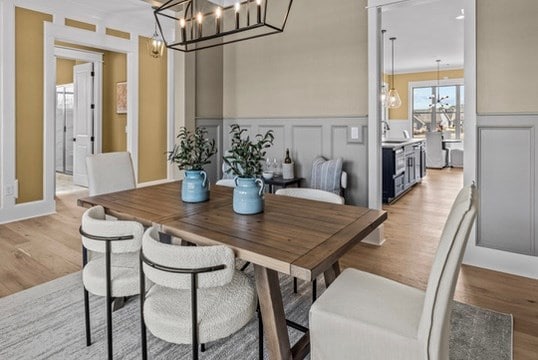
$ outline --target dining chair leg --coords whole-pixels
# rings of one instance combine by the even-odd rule
[[[312,282],[312,303],[314,303],[317,298],[317,279],[314,279]]]
[[[250,262],[246,262],[241,268],[240,271],[242,271],[242,272],[246,270],[247,267],[251,264]]]
[[[296,294],[298,290],[298,282],[297,278],[294,277],[293,280],[293,292]]]
[[[111,360],[113,359],[113,354],[112,331],[112,304],[111,273],[111,255],[110,242],[106,241],[105,267],[106,265],[106,302],[107,324],[107,332],[108,354],[108,359]]]
[[[140,258],[140,309],[141,331],[141,345],[142,359],[147,360],[148,356],[147,351],[147,333],[144,318],[144,312],[145,290],[145,275],[143,271],[142,260],[142,255]]]
[[[91,334],[90,315],[89,298],[89,294],[85,287],[84,289],[84,301],[85,319],[86,341],[86,346],[90,346],[91,344]],[[83,268],[87,263],[88,258],[88,254],[87,250],[83,245],[82,249],[83,261]]]
[[[91,333],[90,318],[89,299],[89,295],[88,291],[84,288],[84,299],[85,315],[85,319],[86,339],[86,346],[90,346],[91,344]]]
[[[205,344],[203,342],[200,347],[200,351],[203,352],[207,351],[206,350]]]

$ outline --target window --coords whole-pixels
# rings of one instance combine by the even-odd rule
[[[429,86],[412,86],[412,128],[414,137],[423,137],[427,131],[441,131],[445,133],[447,138],[459,139],[463,138],[464,104],[464,85],[458,84],[453,85]]]

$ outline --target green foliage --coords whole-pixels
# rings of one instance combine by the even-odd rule
[[[172,151],[168,152],[168,159],[169,161],[177,164],[180,170],[202,170],[203,166],[210,163],[210,158],[217,153],[214,139],[210,141],[207,138],[207,130],[202,127],[197,127],[194,132],[191,132],[182,126],[177,137],[180,143],[175,145]]]
[[[265,135],[257,134],[255,137],[255,143],[249,136],[243,137],[242,134],[248,130],[242,129],[236,124],[232,124],[230,134],[232,134],[232,141],[231,148],[228,155],[223,157],[226,164],[230,167],[227,172],[242,177],[260,177],[263,171],[262,164],[266,153],[266,149],[272,146],[274,138],[272,130],[267,131]]]

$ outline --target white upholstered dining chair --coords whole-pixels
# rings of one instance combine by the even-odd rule
[[[287,188],[283,189],[276,190],[276,195],[287,196],[330,203],[343,205],[345,201],[343,197],[334,193],[322,190],[309,188]],[[315,278],[312,282],[312,302],[316,301],[317,293],[317,281]],[[293,282],[293,289],[294,293],[297,293],[297,278],[294,277]]]
[[[111,153],[102,153],[88,156],[86,159],[86,164],[88,176],[89,195],[93,196],[120,191],[134,189],[136,185],[132,160],[129,152],[113,152]]]
[[[286,188],[277,190],[275,194],[293,197],[319,201],[337,204],[344,204],[345,200],[342,196],[327,191],[309,188]]]
[[[254,316],[257,306],[256,290],[248,277],[242,272],[235,270],[235,257],[233,251],[225,246],[176,246],[159,242],[159,235],[156,228],[150,227],[144,234],[140,259],[141,263],[140,281],[141,287],[141,305],[142,349],[143,359],[147,359],[146,328],[158,338],[171,343],[192,345],[193,359],[198,359],[198,345],[224,338],[243,328]],[[260,355],[263,359],[263,339],[261,321],[259,319]],[[153,284],[146,288],[146,277]]]
[[[83,214],[81,227],[79,231],[82,237],[83,251],[83,267],[82,276],[84,288],[85,321],[87,346],[91,345],[90,309],[89,304],[89,292],[95,295],[106,297],[108,358],[112,360],[113,354],[112,331],[112,298],[120,298],[139,294],[139,256],[144,230],[142,224],[132,221],[106,220],[103,207],[96,206],[89,209]],[[88,250],[93,254],[90,258]]]
[[[447,150],[443,149],[442,138],[442,132],[427,132],[426,135],[426,167],[431,168],[443,168],[447,166]]]
[[[461,189],[453,205],[443,231],[425,292],[379,276],[353,269],[346,269],[319,298],[310,310],[311,353],[313,360],[328,359],[372,359],[447,360],[450,319],[454,292],[464,251],[477,211],[477,198],[475,185]]]

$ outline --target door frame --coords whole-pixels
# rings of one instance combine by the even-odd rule
[[[54,23],[44,23],[44,132],[44,202],[49,204],[55,209],[55,169],[54,164],[55,146],[55,102],[54,98],[56,81],[56,48],[55,41],[60,41],[127,54],[127,82],[128,86],[127,125],[127,149],[131,154],[134,164],[138,164],[138,108],[137,104],[138,94],[138,39],[135,41],[123,39]],[[95,144],[95,153],[101,152],[102,142],[101,114],[99,119],[96,123],[96,136],[99,140],[99,144]],[[96,62],[102,74],[102,57],[100,62]],[[134,165],[135,177],[137,178],[138,167]],[[96,98],[102,99],[102,94],[97,94]]]
[[[381,123],[378,119],[381,111],[381,103],[379,98],[380,80],[380,60],[384,54],[381,48],[381,16],[383,9],[389,6],[408,6],[412,3],[419,3],[434,2],[438,0],[368,0],[368,64],[369,80],[368,91],[369,97],[368,104],[368,189],[368,207],[376,209],[382,209],[382,178]],[[476,129],[477,123],[476,98],[476,0],[467,0],[464,6],[465,15],[464,24],[464,73],[465,95],[465,116],[464,131],[465,135],[464,150],[464,184],[467,185],[476,180],[476,171],[477,163],[476,159],[477,149]],[[476,236],[476,225],[470,235],[469,244],[475,244]]]
[[[76,49],[60,46],[55,46],[54,51],[54,55],[56,59],[80,60],[81,61],[92,62],[94,65],[94,95],[93,93],[94,101],[94,139],[95,137],[94,146],[94,153],[100,153],[102,150],[102,94],[103,72],[103,53]],[[56,192],[56,184],[53,185]],[[56,61],[54,66],[56,67]]]

